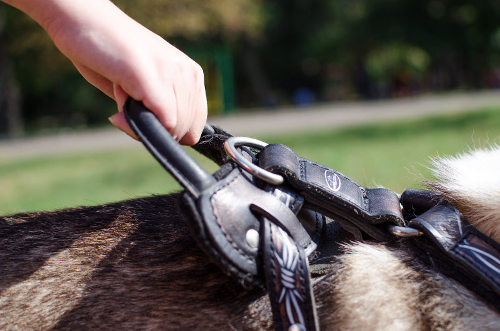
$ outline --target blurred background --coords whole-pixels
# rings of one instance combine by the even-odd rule
[[[396,190],[417,183],[420,175],[428,173],[425,166],[413,172],[412,165],[425,163],[429,155],[458,152],[471,146],[497,144],[500,131],[499,100],[469,106],[451,115],[436,115],[439,107],[453,102],[453,95],[477,97],[476,91],[488,90],[490,99],[500,86],[500,2],[492,0],[425,0],[419,1],[365,0],[115,0],[116,4],[136,20],[165,38],[201,64],[205,72],[210,118],[235,118],[236,122],[267,114],[263,121],[279,126],[280,122],[272,122],[273,114],[307,112],[320,106],[326,115],[345,103],[366,106],[367,112],[373,112],[370,105],[393,99],[418,102],[420,96],[452,95],[433,110],[431,103],[424,118],[389,124],[386,115],[381,124],[361,123],[356,127],[343,128],[336,126],[297,133],[257,132],[258,137],[290,144],[308,157],[338,168],[365,185],[385,185]],[[107,126],[107,118],[117,110],[114,103],[86,82],[52,44],[41,28],[19,11],[0,2],[0,134],[2,145],[14,145],[27,137],[87,130]],[[86,151],[43,156],[43,151],[35,156],[11,157],[0,152],[0,214],[92,204],[154,193],[164,193],[179,188],[168,180],[164,183],[156,179],[165,175],[144,152],[135,146],[130,149],[111,152]],[[366,115],[355,113],[360,119]]]

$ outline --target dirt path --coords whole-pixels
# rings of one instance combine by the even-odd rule
[[[489,107],[500,106],[500,91],[481,91],[483,92],[459,93],[414,97],[401,99],[365,102],[342,102],[325,104],[302,108],[280,108],[272,110],[259,110],[249,113],[237,114],[229,116],[209,118],[209,122],[216,124],[235,135],[269,135],[274,133],[295,132],[352,126],[363,124],[423,117],[436,114],[457,113],[467,111],[475,111]],[[133,141],[117,130],[111,128],[78,132],[70,132],[46,136],[0,141],[0,160],[4,159],[21,158],[96,150],[105,150],[121,148],[139,148],[140,144]]]

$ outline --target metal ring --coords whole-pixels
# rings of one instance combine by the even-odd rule
[[[254,176],[274,185],[278,185],[282,184],[284,180],[281,175],[275,174],[255,165],[245,158],[235,147],[244,146],[256,148],[261,150],[268,145],[268,144],[259,140],[245,137],[229,137],[224,143],[224,148],[228,156],[235,162],[248,172]]]

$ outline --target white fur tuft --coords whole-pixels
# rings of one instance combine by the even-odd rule
[[[481,149],[475,150],[452,157],[437,158],[433,160],[433,172],[436,182],[429,185],[445,195],[446,199],[450,200],[466,217],[469,221],[481,231],[500,243],[500,146],[495,146],[488,149]]]

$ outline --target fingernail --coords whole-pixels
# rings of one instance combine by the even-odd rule
[[[131,129],[127,123],[123,114],[123,113],[120,112],[108,117],[108,119],[112,125],[119,129],[126,134],[132,138],[136,140],[138,140],[137,136],[135,134]]]
[[[117,126],[116,123],[116,118],[118,114],[118,113],[113,115],[109,117],[108,118],[109,122],[114,126],[116,127]]]

